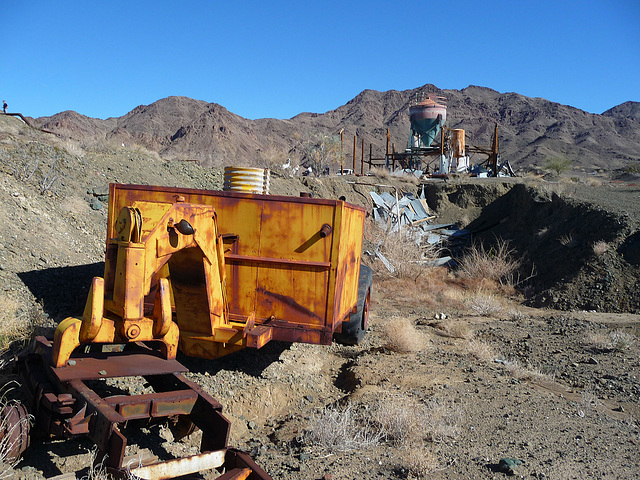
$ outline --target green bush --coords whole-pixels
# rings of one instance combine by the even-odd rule
[[[563,172],[570,169],[572,165],[571,161],[565,157],[561,156],[549,158],[545,161],[545,168],[554,171],[559,175]]]

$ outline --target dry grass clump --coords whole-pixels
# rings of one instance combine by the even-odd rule
[[[598,257],[602,255],[609,250],[609,245],[607,242],[603,241],[599,241],[595,243],[592,245],[593,251]]]
[[[584,341],[585,346],[593,350],[607,352],[623,352],[633,347],[636,343],[636,337],[632,334],[623,331],[618,329],[607,333],[597,332],[599,333],[591,333],[586,335]]]
[[[482,362],[488,363],[489,362],[493,362],[496,357],[496,353],[491,346],[479,340],[473,339],[466,343],[464,347],[466,354]]]
[[[513,286],[517,284],[517,272],[521,265],[520,260],[514,258],[515,252],[509,245],[508,241],[497,239],[495,245],[487,248],[482,244],[477,243],[471,246],[460,260],[460,265],[458,271],[458,275],[463,278],[477,281],[485,279],[496,283],[503,286]]]
[[[477,315],[490,317],[491,316],[500,316],[504,311],[504,306],[502,298],[492,293],[481,291],[471,294],[466,300],[466,305]]]
[[[412,321],[404,317],[391,317],[383,326],[385,342],[385,347],[393,351],[400,353],[409,353],[421,351],[426,347],[427,337],[423,332],[418,331],[415,327]]]
[[[524,367],[516,360],[508,360],[503,362],[504,365],[509,374],[515,379],[523,381],[528,381],[549,382],[553,381],[553,375],[551,375],[544,373],[538,369],[533,369]]]
[[[33,326],[28,313],[22,313],[24,310],[19,302],[7,296],[0,294],[0,354],[4,352],[14,340],[27,338],[30,336]]]
[[[431,451],[424,448],[411,448],[400,456],[401,466],[410,474],[419,479],[428,477],[428,475],[441,468],[436,456]]]
[[[304,443],[317,446],[330,453],[345,452],[370,448],[379,444],[383,434],[373,423],[368,412],[358,413],[352,404],[348,403],[345,407],[329,406],[325,407],[319,414],[313,415],[302,439]]]
[[[572,234],[567,234],[558,238],[559,243],[563,246],[571,248],[575,246],[576,246],[577,242],[574,238]]]
[[[382,180],[388,180],[391,178],[391,174],[389,170],[387,168],[379,167],[375,167],[371,168],[370,173],[377,178],[381,179]]]
[[[462,287],[444,267],[425,267],[425,273],[416,281],[406,278],[402,279],[386,276],[381,278],[376,275],[375,284],[377,301],[405,307],[417,306],[430,308],[434,310],[455,310],[464,308],[464,301],[467,295]]]
[[[422,402],[410,397],[387,394],[379,400],[374,408],[373,417],[388,443],[394,446],[409,448],[420,446],[426,441],[435,442],[455,437],[459,431],[458,424],[463,416],[459,406],[450,401],[433,399]]]
[[[437,251],[432,248],[424,248],[419,245],[413,232],[408,228],[404,228],[398,232],[392,226],[385,230],[373,222],[367,222],[365,229],[365,236],[366,240],[377,246],[378,250],[391,265],[391,272],[383,264],[383,260],[375,258],[376,271],[381,275],[399,278],[409,278],[416,281],[423,276],[428,274],[429,268],[426,262],[437,257]]]
[[[525,313],[518,309],[514,308],[513,308],[508,311],[508,316],[509,320],[519,322],[517,321],[522,321],[526,319],[528,317]]]
[[[584,182],[587,186],[595,187],[599,187],[602,186],[602,181],[599,179],[589,177],[591,178],[587,178]]]
[[[434,324],[429,324],[434,327],[436,335],[445,337],[463,339],[469,339],[473,337],[473,330],[469,326],[467,322],[459,321],[455,321],[447,319]]]

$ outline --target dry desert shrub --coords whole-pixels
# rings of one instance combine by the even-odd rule
[[[330,453],[364,450],[379,445],[383,433],[372,423],[368,412],[358,413],[353,404],[349,403],[345,407],[327,406],[318,414],[313,415],[302,439],[304,443],[317,446]]]
[[[603,241],[599,241],[595,243],[594,243],[592,249],[593,247],[593,252],[598,256],[602,255],[609,250],[609,245],[607,242]]]
[[[504,311],[504,307],[502,298],[492,293],[481,291],[480,292],[476,292],[467,297],[465,304],[476,314],[482,316],[500,316]]]
[[[418,331],[410,320],[404,317],[391,317],[383,326],[385,341],[385,347],[393,351],[400,353],[409,353],[421,351],[426,347],[427,337],[423,332]]]
[[[533,369],[522,366],[517,360],[508,360],[503,362],[504,366],[511,376],[518,380],[527,381],[548,382],[553,381],[553,375],[544,373],[538,369]]]
[[[471,246],[460,260],[460,265],[458,271],[458,275],[471,281],[488,280],[504,286],[513,286],[517,284],[517,273],[520,267],[521,262],[515,258],[515,251],[510,247],[508,242],[498,238],[495,244],[487,249],[482,243],[477,243]]]
[[[402,467],[407,470],[410,474],[419,479],[426,478],[432,473],[441,468],[436,456],[431,451],[424,448],[412,448],[405,451],[400,457]]]
[[[382,275],[416,280],[426,274],[430,268],[426,265],[427,261],[437,257],[437,251],[421,247],[409,228],[405,228],[398,232],[392,227],[384,229],[374,222],[367,222],[365,229],[365,239],[378,247],[379,251],[391,265],[392,273],[379,260],[375,262],[377,272]]]
[[[633,347],[636,342],[636,337],[633,335],[618,329],[607,333],[598,332],[585,335],[584,343],[587,348],[598,351],[611,352],[623,352]]]
[[[18,339],[23,339],[28,337],[32,330],[32,322],[29,314],[24,313],[24,310],[19,302],[9,297],[0,294],[0,353],[4,352],[12,342]]]
[[[386,440],[391,445],[408,448],[420,446],[426,441],[441,441],[447,438],[452,438],[456,436],[459,430],[458,425],[462,417],[462,412],[458,405],[448,400],[429,399],[423,402],[410,397],[386,394],[376,403],[373,413],[373,418],[378,425]]]
[[[473,332],[469,326],[468,323],[460,321],[455,321],[447,319],[434,325],[436,335],[438,335],[446,337],[462,339],[469,339],[473,337]]]
[[[594,178],[588,178],[583,182],[588,186],[594,187],[598,187],[602,186],[602,182],[600,179]]]
[[[416,186],[420,185],[420,179],[414,175],[410,173],[408,174],[404,174],[401,176],[402,180],[412,184]]]
[[[416,281],[412,279],[388,277],[376,278],[376,302],[388,302],[399,305],[429,307],[435,310],[452,310],[464,308],[464,301],[467,294],[449,273],[445,267],[427,267],[424,274]]]
[[[62,142],[62,147],[71,155],[81,158],[85,156],[85,151],[80,144],[73,140],[67,139]]]
[[[465,353],[479,361],[487,363],[489,362],[493,362],[496,357],[496,353],[491,346],[479,340],[473,339],[468,342],[464,345]]]
[[[391,175],[390,171],[386,168],[380,167],[373,167],[370,172],[374,176],[379,179],[383,180],[387,180],[391,179]]]
[[[628,333],[621,330],[616,330],[611,332],[610,332],[609,336],[612,349],[617,352],[622,352],[631,348],[635,345],[636,341],[636,337],[633,335]]]
[[[509,320],[514,321],[516,322],[525,320],[527,318],[527,314],[516,308],[510,308],[508,312],[508,316]]]

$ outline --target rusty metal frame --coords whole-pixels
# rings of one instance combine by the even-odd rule
[[[226,472],[219,479],[244,478],[259,480],[271,480],[270,476],[256,465],[247,455],[227,447],[230,423],[222,414],[222,405],[195,383],[184,376],[186,368],[174,360],[163,359],[160,354],[142,345],[130,345],[131,352],[76,354],[67,367],[57,368],[51,366],[53,344],[42,336],[35,339],[34,352],[20,359],[19,368],[27,398],[27,407],[35,418],[34,428],[50,436],[67,438],[85,434],[95,443],[101,453],[95,461],[103,461],[108,470],[120,475],[130,472],[144,479],[168,479],[212,468],[220,468]],[[200,455],[139,465],[132,469],[124,455],[128,440],[121,430],[129,420],[150,420],[162,419],[181,419],[188,424],[200,428],[203,432]],[[142,376],[153,388],[155,393],[136,395],[120,395],[103,398],[86,383],[101,378],[110,378],[123,376]]]

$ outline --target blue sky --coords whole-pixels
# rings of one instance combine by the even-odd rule
[[[191,1],[3,0],[0,19],[0,98],[8,102],[10,110],[38,118],[70,109],[94,118],[120,117],[139,105],[152,103],[167,96],[180,95],[216,103],[245,118],[289,118],[303,111],[322,113],[343,105],[363,90],[405,90],[431,83],[443,89],[461,89],[471,84],[542,98],[598,114],[627,100],[640,101],[640,4],[639,0],[527,1],[347,1]]]

